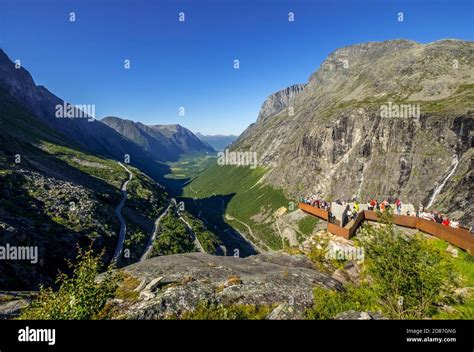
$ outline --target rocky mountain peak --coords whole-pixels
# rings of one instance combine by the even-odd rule
[[[277,92],[272,94],[266,99],[262,105],[257,121],[259,124],[268,118],[278,113],[293,103],[297,95],[303,91],[307,84],[295,84]]]
[[[452,171],[453,160],[459,160],[459,164],[453,172],[433,206],[469,223],[473,215],[472,196],[469,191],[470,163],[473,153],[472,129],[474,105],[474,41],[444,40],[426,44],[405,40],[390,40],[385,42],[373,42],[354,45],[334,50],[310,78],[309,82],[292,102],[294,115],[287,113],[277,99],[284,93],[277,92],[266,101],[258,118],[237,140],[232,149],[251,150],[258,153],[259,164],[270,169],[265,180],[273,186],[283,188],[290,194],[297,196],[314,193],[323,194],[334,199],[358,199],[364,201],[369,198],[401,197],[403,201],[416,204],[421,202],[427,205],[434,192]],[[381,109],[391,104],[398,108],[406,106],[416,112],[416,116],[381,116]]]

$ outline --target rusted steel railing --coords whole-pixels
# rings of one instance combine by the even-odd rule
[[[306,212],[316,216],[327,221],[328,221],[328,217],[329,213],[328,212],[305,203],[299,203],[298,205],[300,209],[301,209]]]
[[[474,235],[470,233],[467,229],[461,228],[454,228],[449,226],[445,226],[432,221],[417,217],[402,215],[393,215],[393,223],[399,226],[416,229],[446,241],[460,248],[474,253]],[[358,228],[364,220],[378,222],[381,220],[377,217],[377,212],[366,210],[359,212],[357,217],[350,227],[342,227],[328,221],[329,217],[329,212],[323,210],[304,203],[299,203],[298,207],[305,212],[327,221],[327,231],[335,235],[348,239],[355,235]]]

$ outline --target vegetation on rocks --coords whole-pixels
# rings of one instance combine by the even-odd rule
[[[101,272],[103,268],[101,260],[102,255],[95,255],[91,249],[84,250],[79,249],[76,263],[70,263],[70,269],[73,273],[69,275],[62,273],[58,275],[56,282],[60,288],[56,291],[51,288],[41,288],[36,298],[21,314],[20,319],[55,320],[76,320],[93,319],[97,317],[105,306],[108,300],[114,296],[119,284],[119,277],[117,272],[111,271],[110,266],[98,281],[98,276]]]
[[[344,293],[327,292],[316,288],[314,295],[314,306],[306,312],[306,316],[311,319],[328,319],[333,318],[338,314],[348,310],[365,311],[381,311],[384,316],[393,319],[420,319],[434,317],[441,312],[441,306],[463,303],[455,293],[460,284],[460,275],[453,262],[452,258],[442,251],[422,234],[407,235],[391,224],[391,214],[383,214],[378,214],[385,219],[384,226],[364,225],[357,238],[358,245],[365,249],[365,256],[362,277],[358,285],[346,284]],[[324,249],[320,249],[317,253],[313,251],[308,254],[316,261],[323,261]]]
[[[273,308],[271,306],[263,305],[232,305],[228,306],[212,304],[206,302],[202,302],[192,311],[187,311],[177,316],[170,317],[169,319],[188,320],[264,320],[269,315]]]
[[[206,225],[199,219],[193,216],[188,213],[182,213],[183,218],[188,222],[198,239],[206,253],[215,254],[218,246],[219,246],[220,242],[219,238],[212,232],[208,229]]]
[[[160,224],[158,238],[154,241],[152,249],[151,256],[176,254],[181,253],[191,252],[195,250],[194,244],[186,226],[178,217],[175,211],[170,211],[162,220]]]
[[[376,295],[369,285],[365,284],[360,286],[350,284],[345,286],[345,291],[342,292],[330,291],[317,287],[314,290],[314,302],[313,306],[305,312],[305,318],[311,320],[322,320],[333,319],[339,314],[350,310],[359,311],[375,311],[380,309]]]

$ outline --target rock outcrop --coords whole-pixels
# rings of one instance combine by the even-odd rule
[[[118,309],[121,318],[138,319],[158,319],[178,315],[185,311],[194,310],[202,301],[213,304],[232,305],[248,304],[273,306],[274,310],[268,318],[275,319],[297,319],[303,317],[304,310],[313,304],[313,290],[316,285],[331,290],[343,290],[342,286],[337,280],[315,270],[311,262],[304,256],[276,252],[257,255],[245,258],[221,257],[201,253],[183,254],[158,257],[123,268],[130,274],[138,279],[140,295],[138,302],[125,304]]]

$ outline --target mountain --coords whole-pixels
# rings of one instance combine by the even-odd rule
[[[101,155],[123,161],[126,155],[130,155],[131,164],[138,166],[149,174],[158,177],[165,173],[164,166],[158,163],[142,148],[103,123],[86,114],[87,111],[64,101],[56,96],[43,86],[37,86],[29,72],[22,67],[18,68],[0,48],[0,87],[21,105],[43,121],[49,127],[58,132],[83,149],[97,155]],[[56,117],[60,107],[67,112],[71,108],[72,117]],[[86,107],[93,106],[93,102],[89,102]]]
[[[358,199],[364,202],[369,198],[401,197],[402,201],[415,204],[422,203],[445,212],[467,224],[472,222],[474,197],[472,191],[474,146],[472,137],[474,109],[474,42],[458,40],[443,40],[427,44],[422,44],[406,40],[391,40],[382,42],[372,42],[344,47],[330,54],[317,71],[311,75],[307,84],[294,86],[271,95],[264,103],[258,118],[233,144],[233,150],[248,150],[257,152],[259,164],[269,170],[265,177],[266,184],[284,189],[288,195],[296,197],[319,192],[329,199]]]
[[[0,260],[0,288],[11,290],[25,289],[34,290],[41,284],[51,285],[59,270],[67,270],[66,259],[74,260],[78,247],[87,247],[91,244],[95,250],[104,250],[104,261],[109,262],[117,245],[120,224],[115,213],[116,208],[122,199],[121,190],[123,183],[130,176],[115,160],[91,153],[52,128],[4,90],[0,89],[0,242],[2,248],[35,246],[38,250],[37,262]],[[134,176],[128,186],[128,198],[122,210],[127,226],[125,249],[129,249],[131,261],[140,256],[146,240],[153,227],[154,219],[164,206],[166,194],[154,181],[135,168],[128,166]]]
[[[208,144],[218,151],[222,151],[223,150],[234,142],[238,137],[239,136],[231,135],[204,135],[198,132],[196,135],[200,140]]]
[[[103,262],[109,263],[120,246],[123,250],[117,264],[123,266],[139,260],[147,246],[157,218],[165,209],[165,200],[168,196],[163,187],[146,174],[159,177],[169,170],[139,144],[117,132],[106,124],[83,115],[73,106],[74,117],[57,116],[58,107],[73,107],[48,91],[45,87],[37,86],[28,72],[22,68],[17,69],[4,52],[0,50],[0,249],[2,257],[12,249],[21,247],[38,249],[35,261],[15,260],[0,260],[0,287],[5,290],[36,290],[39,284],[52,286],[58,271],[68,271],[67,260],[74,260],[79,248],[91,247],[95,250],[104,252]],[[199,150],[212,152],[212,148],[203,143],[189,131],[179,126],[150,126],[150,130],[158,136],[153,142],[162,142],[163,150],[172,153],[183,153]],[[191,215],[183,212],[188,222],[195,225],[194,233],[207,251],[212,252],[219,243],[211,233]],[[179,244],[173,243],[175,252],[181,251]],[[130,155],[131,164],[127,165],[124,156]],[[124,199],[124,186],[127,193]],[[156,153],[160,151],[149,149]]]
[[[180,155],[190,153],[211,153],[215,150],[206,143],[202,141],[189,130],[179,125],[154,125],[148,126],[141,123],[110,116],[101,120],[101,122],[113,129],[128,139],[140,146],[158,161],[174,161],[178,159]]]

